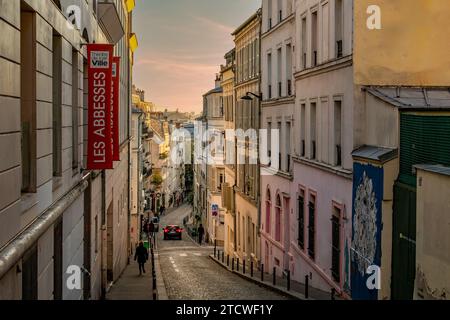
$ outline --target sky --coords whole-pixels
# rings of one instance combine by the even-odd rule
[[[221,64],[225,64],[224,55],[234,47],[232,32],[257,10],[261,4],[261,0],[137,0],[135,9],[133,13],[133,27],[139,42],[139,46],[136,52],[133,73],[133,81],[136,86],[146,91],[146,100],[153,102],[158,106],[171,110],[178,109],[187,112],[200,112],[202,108],[202,95],[214,87],[215,74],[219,72]]]

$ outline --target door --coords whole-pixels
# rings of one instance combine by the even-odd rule
[[[392,299],[401,300],[408,300],[413,299],[414,284],[415,278],[415,261],[416,221],[416,188],[398,182],[394,186],[394,201],[392,255],[392,280],[391,289]]]

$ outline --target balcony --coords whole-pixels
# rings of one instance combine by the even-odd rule
[[[125,33],[122,23],[120,19],[120,15],[118,9],[114,3],[103,0],[98,2],[98,18],[99,24],[106,36],[108,40],[111,44],[117,44],[121,40]]]

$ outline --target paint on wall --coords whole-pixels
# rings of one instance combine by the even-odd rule
[[[376,300],[378,296],[378,290],[374,289],[368,289],[366,283],[369,276],[366,272],[369,266],[374,265],[381,267],[381,239],[382,217],[383,177],[383,169],[370,165],[366,164],[354,163],[354,170],[353,200],[352,221],[352,235],[351,258],[351,287],[352,299]]]

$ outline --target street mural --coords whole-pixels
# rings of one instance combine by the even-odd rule
[[[367,268],[372,265],[381,266],[381,238],[383,183],[383,169],[367,164],[354,163],[354,170],[353,201],[352,223],[351,272],[351,285],[352,299],[376,300],[379,294],[376,289],[369,289],[366,284],[368,278],[371,274],[367,274]]]

